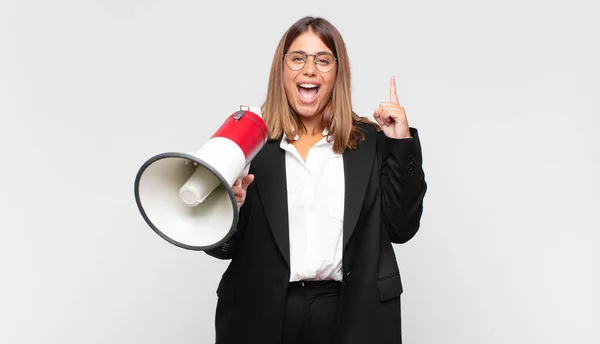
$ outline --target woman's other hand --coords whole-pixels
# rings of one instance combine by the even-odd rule
[[[236,198],[238,209],[243,205],[246,197],[246,192],[249,185],[253,182],[254,178],[254,174],[249,174],[242,179],[237,179],[232,187],[232,190]]]
[[[405,110],[399,103],[396,91],[395,77],[391,77],[390,82],[390,102],[381,102],[378,108],[375,109],[373,117],[381,126],[385,135],[391,138],[410,138],[411,136],[406,115]]]

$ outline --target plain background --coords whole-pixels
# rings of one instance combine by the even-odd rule
[[[213,343],[217,284],[228,263],[171,245],[149,230],[134,202],[133,183],[139,166],[152,155],[168,151],[196,151],[231,112],[241,105],[261,105],[265,95],[269,69],[278,40],[289,26],[304,15],[324,16],[337,26],[347,43],[353,72],[353,104],[357,113],[370,117],[379,102],[389,100],[389,77],[396,75],[400,102],[405,106],[410,124],[420,130],[428,189],[420,233],[409,243],[395,246],[405,288],[402,300],[404,343],[600,343],[600,233],[600,119],[600,27],[598,2],[571,0],[541,1],[402,1],[353,3],[254,1],[240,3],[160,0],[0,1],[0,229],[0,343]]]

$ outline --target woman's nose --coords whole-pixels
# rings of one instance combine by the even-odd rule
[[[303,71],[305,75],[316,75],[316,66],[314,62],[314,59],[317,57],[311,56],[307,56],[307,58]]]

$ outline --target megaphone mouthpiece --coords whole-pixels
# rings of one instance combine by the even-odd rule
[[[204,201],[206,198],[220,183],[219,179],[211,172],[202,166],[198,166],[193,174],[181,188],[179,194],[182,202],[190,206],[196,206]]]

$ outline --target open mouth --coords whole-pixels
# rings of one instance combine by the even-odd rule
[[[320,88],[320,84],[306,83],[301,83],[297,85],[298,89],[298,92],[301,103],[306,104],[312,104],[316,99],[316,97]]]

